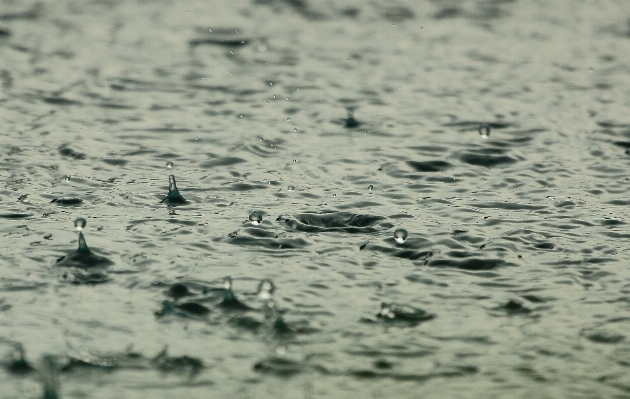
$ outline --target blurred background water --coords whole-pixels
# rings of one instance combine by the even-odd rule
[[[389,1],[329,0],[88,0],[31,1],[1,0],[0,5],[0,249],[0,398],[41,398],[45,388],[64,398],[266,398],[438,397],[443,398],[626,398],[630,396],[630,289],[628,224],[630,145],[630,2],[619,0],[534,1],[516,0]],[[79,249],[73,221],[80,216],[88,222],[82,232],[91,252]],[[185,204],[164,200],[172,173]]]

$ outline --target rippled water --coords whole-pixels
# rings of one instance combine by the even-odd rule
[[[230,1],[113,0],[30,2],[2,0],[0,4],[0,178],[0,312],[1,398],[42,398],[44,388],[64,398],[280,397],[285,398],[427,397],[528,398],[627,398],[630,394],[630,289],[628,224],[630,145],[628,66],[630,62],[629,1],[376,1],[254,0]],[[85,249],[79,248],[73,220],[86,217]],[[171,173],[185,202],[167,196]],[[407,230],[407,240],[393,238],[397,229]]]

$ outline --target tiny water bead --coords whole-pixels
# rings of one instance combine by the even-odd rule
[[[368,191],[371,191],[369,192],[373,191],[374,187],[373,185],[369,185],[368,187]]]
[[[289,186],[288,187],[288,191],[293,191],[295,190],[295,186],[291,185]]]
[[[82,231],[86,226],[86,219],[82,218],[77,218],[74,222],[75,229],[78,231]]]
[[[401,228],[402,229],[397,229],[394,233],[394,237],[395,241],[399,244],[401,244],[405,242],[408,236],[408,234],[406,230]]]
[[[231,277],[226,277],[223,281],[223,286],[225,290],[231,290],[232,286],[232,281]]]
[[[480,126],[478,131],[482,139],[488,139],[490,134],[490,126],[486,124],[484,124]]]
[[[166,162],[166,167],[170,169],[171,168],[174,166],[174,163],[170,161]]]
[[[261,224],[263,219],[262,217],[262,213],[259,211],[255,211],[257,210],[250,212],[249,219],[250,223],[254,225],[255,226],[257,226]]]

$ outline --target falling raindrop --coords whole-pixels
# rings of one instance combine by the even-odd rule
[[[85,227],[87,222],[86,223],[86,219],[82,218],[77,218],[74,222],[75,229],[78,231],[82,231]]]
[[[401,244],[405,242],[408,236],[408,234],[406,230],[404,229],[397,229],[394,233],[394,237],[395,241],[399,244]]]
[[[171,168],[174,166],[173,162],[169,161],[167,162],[166,163],[166,167],[170,169]]]
[[[479,133],[482,139],[488,139],[490,134],[490,126],[486,124],[484,124],[479,127]]]
[[[293,159],[293,163],[297,163],[297,159]]]
[[[253,211],[252,211],[249,216],[249,221],[255,226],[257,226],[261,224],[262,222],[262,213],[259,211],[255,211],[257,210]]]

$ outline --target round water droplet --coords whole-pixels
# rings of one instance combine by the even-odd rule
[[[295,186],[291,185],[289,186],[288,187],[288,191],[293,191],[295,190]]]
[[[69,176],[64,176],[64,180],[67,182],[69,182],[71,179],[71,177]]]
[[[373,185],[369,185],[368,188],[369,191],[373,191],[374,187]]]
[[[86,223],[86,219],[82,218],[78,218],[74,221],[74,225],[77,231],[81,231],[85,228],[87,221]]]
[[[170,169],[171,168],[174,166],[174,163],[170,161],[166,162],[166,167]]]
[[[333,193],[333,197],[336,197],[338,195],[334,194]]]
[[[297,163],[297,160],[295,159],[293,159],[293,163]]]
[[[287,117],[287,121],[290,121],[290,118]]]
[[[486,124],[484,124],[479,127],[479,133],[482,139],[488,139],[488,138],[490,134],[490,126]]]
[[[292,129],[296,132],[297,132],[297,128]]]
[[[397,229],[394,233],[394,238],[397,243],[401,244],[405,242],[408,236],[408,234],[406,230],[404,229]]]
[[[262,222],[262,213],[259,211],[252,211],[249,216],[249,220],[252,224],[256,226],[261,224]]]
[[[232,285],[232,281],[230,277],[226,277],[223,282],[224,289],[227,290],[231,290]]]

